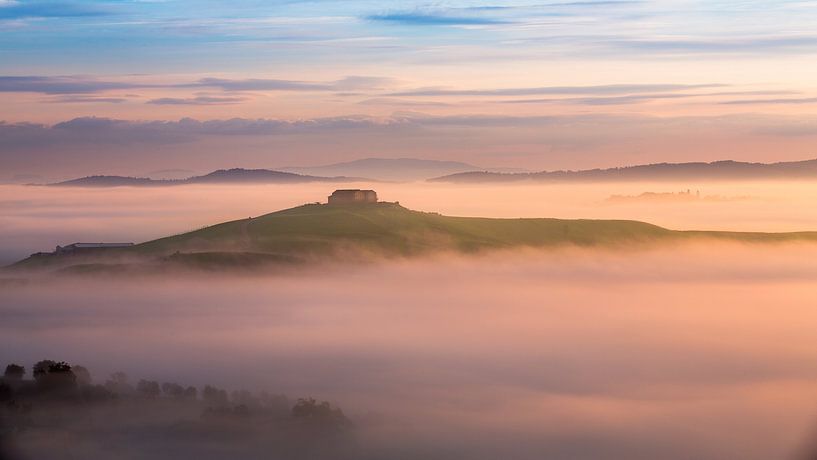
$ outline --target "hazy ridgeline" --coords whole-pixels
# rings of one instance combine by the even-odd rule
[[[634,252],[591,250],[500,253],[487,256],[404,261],[271,277],[206,277],[90,280],[74,279],[3,289],[0,362],[32,363],[47,356],[84,364],[102,379],[121,368],[144,380],[309,396],[340,406],[354,424],[352,448],[355,458],[747,459],[798,458],[817,430],[817,317],[812,307],[817,303],[817,248],[810,246],[748,246],[713,244]],[[176,422],[158,410],[154,424],[150,410],[132,423],[127,408],[115,414],[123,420],[99,430],[82,429],[83,443],[76,445],[71,423],[48,434],[50,442],[95,450],[128,447],[130,458],[160,458],[151,445],[195,450],[199,438],[216,458],[227,458],[236,438],[219,428],[202,437],[166,430]],[[251,427],[252,433],[275,445],[282,437],[279,426]],[[162,442],[149,442],[131,433],[134,422],[150,433],[161,432]],[[20,451],[40,445],[44,439],[30,434],[17,438]],[[336,458],[348,452],[338,447],[329,457]]]

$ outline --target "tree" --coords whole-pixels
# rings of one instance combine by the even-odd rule
[[[4,379],[9,380],[13,380],[17,381],[22,380],[25,374],[25,367],[12,363],[7,366],[4,373]]]
[[[35,364],[33,371],[37,385],[41,391],[52,394],[60,394],[65,397],[77,387],[76,378],[71,366],[65,362],[57,362],[50,360],[44,360]]]
[[[91,385],[92,381],[91,375],[88,369],[82,366],[76,365],[71,368],[73,372],[76,377],[77,383],[82,386]]]
[[[198,396],[198,392],[197,388],[192,386],[188,386],[184,391],[184,398],[187,399],[192,400],[196,400]]]
[[[155,381],[141,380],[137,384],[136,391],[141,395],[146,398],[153,399],[159,396],[161,392],[159,384]]]
[[[202,397],[204,401],[208,406],[213,407],[223,407],[228,406],[228,400],[227,391],[210,386],[206,384],[203,390]]]
[[[51,366],[57,363],[52,360],[41,360],[34,365],[32,370],[32,374],[35,380],[39,381],[42,378],[47,375],[50,367]]]
[[[161,384],[161,388],[164,395],[170,397],[174,399],[180,399],[184,398],[185,389],[181,385],[174,383],[166,382]]]
[[[119,395],[129,395],[133,394],[135,390],[133,388],[128,382],[128,376],[123,372],[114,372],[105,383],[105,388],[112,393]]]
[[[312,398],[300,398],[293,407],[291,412],[292,416],[318,426],[341,428],[350,424],[350,422],[339,408],[334,408],[327,401],[319,402]]]

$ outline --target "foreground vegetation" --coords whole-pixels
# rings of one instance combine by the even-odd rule
[[[176,383],[140,380],[131,385],[126,374],[117,371],[102,383],[94,383],[87,368],[44,359],[32,366],[31,379],[27,379],[25,367],[15,364],[8,365],[0,382],[0,459],[53,458],[320,458],[325,455],[341,459],[353,449],[352,425],[343,412],[327,403],[305,398],[292,402],[284,395],[238,391],[231,392],[208,385],[199,388]]]

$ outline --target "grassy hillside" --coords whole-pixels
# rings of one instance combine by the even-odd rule
[[[673,233],[653,225],[632,221],[571,220],[547,219],[503,219],[452,217],[431,213],[412,211],[393,203],[379,203],[372,205],[332,206],[326,205],[307,205],[265,215],[260,217],[224,223],[186,234],[161,239],[135,246],[134,251],[157,254],[175,251],[204,250],[236,250],[278,253],[298,253],[321,254],[350,247],[366,249],[380,253],[409,255],[430,250],[449,249],[460,251],[522,246],[540,246],[569,243],[583,245],[626,243],[665,237]]]
[[[254,266],[266,263],[294,263],[312,258],[335,257],[360,257],[370,254],[390,256],[407,256],[442,250],[468,252],[492,249],[564,245],[595,246],[638,245],[705,238],[750,242],[779,242],[800,240],[817,241],[817,232],[774,233],[675,231],[642,222],[621,220],[568,220],[544,218],[501,219],[443,216],[438,214],[413,211],[392,203],[339,206],[310,204],[253,218],[227,222],[184,234],[164,238],[121,249],[110,249],[65,256],[42,255],[29,258],[15,265],[20,268],[56,268],[82,264],[151,262],[211,269],[219,267],[232,268],[245,263]]]

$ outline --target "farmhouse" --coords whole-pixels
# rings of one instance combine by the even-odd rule
[[[376,203],[378,200],[376,192],[373,190],[347,189],[341,189],[333,192],[328,198],[328,204],[344,204],[367,203]]]

